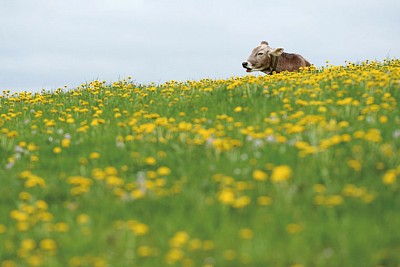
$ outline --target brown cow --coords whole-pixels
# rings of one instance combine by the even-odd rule
[[[247,61],[243,62],[242,65],[246,70],[247,72],[258,71],[263,72],[267,74],[271,74],[274,72],[278,73],[284,71],[298,71],[300,67],[307,67],[311,65],[309,62],[300,55],[297,54],[285,53],[283,48],[276,48],[274,49],[269,46],[268,42],[262,41],[260,45],[253,49],[253,50]]]

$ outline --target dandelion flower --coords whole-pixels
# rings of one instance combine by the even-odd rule
[[[301,231],[302,229],[302,228],[299,224],[291,223],[293,224],[288,224],[286,227],[287,232],[290,234],[295,234]]]
[[[40,243],[40,248],[43,250],[48,251],[52,251],[56,250],[57,246],[55,241],[51,239],[43,239]]]
[[[382,179],[383,183],[388,185],[393,184],[395,183],[397,178],[396,175],[396,171],[394,170],[391,170],[387,171],[384,175]]]
[[[248,240],[253,238],[254,234],[252,229],[248,228],[243,228],[239,230],[239,237],[243,239],[247,239]]]
[[[158,169],[157,171],[158,175],[163,176],[168,176],[171,172],[171,170],[167,167],[163,166],[159,168]]]
[[[265,181],[267,179],[268,175],[264,171],[258,170],[254,170],[252,175],[254,180],[261,181]]]
[[[145,163],[148,165],[155,165],[156,163],[156,159],[153,157],[148,157],[145,159]]]
[[[274,167],[271,177],[271,181],[275,183],[283,182],[286,181],[291,178],[292,174],[292,171],[290,167],[286,165],[282,165]]]
[[[90,152],[89,158],[92,159],[99,159],[101,157],[100,153],[96,152],[92,152],[91,154]]]

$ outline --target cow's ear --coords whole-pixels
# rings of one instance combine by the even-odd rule
[[[269,45],[267,41],[263,41],[262,40],[261,45]]]
[[[284,49],[285,48],[276,48],[271,50],[270,50],[267,52],[271,55],[275,56],[279,56],[283,53]]]

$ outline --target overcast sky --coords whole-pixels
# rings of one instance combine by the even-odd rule
[[[147,84],[152,82],[161,83],[172,79],[181,81],[205,78],[224,78],[247,75],[240,64],[262,40],[268,41],[271,47],[284,47],[286,52],[295,52],[301,54],[308,60],[318,66],[325,65],[327,60],[336,65],[343,64],[345,60],[355,62],[369,59],[400,58],[400,0],[336,0],[332,1],[290,0],[269,1],[265,0],[218,0],[187,1],[134,0],[0,0],[0,91],[8,89],[14,91],[52,89],[66,85],[70,88],[95,79],[113,81],[130,76],[138,83]]]

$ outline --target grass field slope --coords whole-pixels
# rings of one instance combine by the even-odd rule
[[[285,266],[289,267],[332,266],[378,267],[400,266],[400,60],[386,60],[306,69],[296,73],[283,73],[258,77],[248,76],[219,80],[207,79],[183,82],[171,81],[161,84],[138,85],[130,78],[109,84],[103,81],[94,81],[71,90],[61,89],[51,92],[11,94],[5,90],[0,98],[0,267],[38,266],[61,267],[115,267],[134,266],[147,267],[170,266],[188,267]]]

